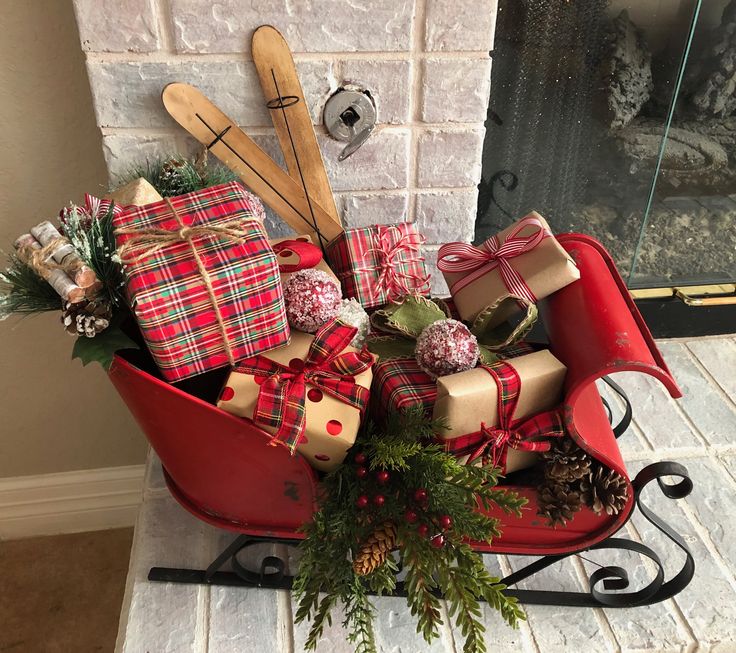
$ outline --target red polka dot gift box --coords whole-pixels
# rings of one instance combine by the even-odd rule
[[[304,456],[312,466],[321,471],[331,471],[339,466],[354,443],[369,400],[374,358],[366,349],[358,350],[348,345],[356,334],[355,328],[336,320],[329,323],[314,335],[293,331],[290,344],[241,362],[233,368],[221,392],[217,407],[249,420],[273,435],[272,444],[282,444]]]
[[[231,365],[240,360],[283,345],[290,340],[277,259],[267,240],[259,215],[259,202],[237,183],[228,183],[126,210],[113,218],[116,242],[126,275],[128,299],[148,347],[164,378],[169,382],[179,381],[206,371]]]

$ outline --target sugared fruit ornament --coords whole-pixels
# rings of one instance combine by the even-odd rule
[[[306,269],[294,273],[284,286],[284,297],[287,317],[290,325],[298,330],[310,333],[314,333],[328,322],[338,315],[342,300],[340,288],[334,278],[324,271],[315,269]]]
[[[477,339],[463,323],[453,319],[443,319],[426,326],[417,339],[415,351],[416,360],[421,369],[434,378],[460,372],[474,368],[478,362],[479,350]]]
[[[438,534],[431,538],[430,543],[433,547],[438,549],[443,547],[445,543],[445,539],[442,534]]]
[[[389,472],[385,470],[380,470],[376,475],[377,482],[382,485],[386,484],[389,480],[390,476]]]
[[[414,493],[414,499],[418,502],[422,503],[427,501],[428,497],[427,489],[422,488],[418,488]]]
[[[358,330],[350,345],[358,349],[362,349],[366,341],[370,328],[370,320],[368,315],[359,302],[353,298],[342,300],[338,315],[338,319],[347,324],[354,327]]]
[[[363,509],[367,507],[369,503],[369,499],[366,495],[362,495],[358,497],[356,501],[356,505],[359,509]]]

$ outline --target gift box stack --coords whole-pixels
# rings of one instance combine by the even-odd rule
[[[536,318],[536,302],[578,279],[578,270],[540,215],[532,213],[477,247],[460,242],[442,245],[437,262],[451,291],[450,299],[429,298],[429,280],[421,250],[423,239],[412,223],[346,229],[325,246],[319,233],[268,241],[262,222],[263,210],[257,199],[235,182],[128,208],[114,216],[116,242],[126,275],[128,300],[145,341],[164,379],[174,384],[222,367],[230,369],[218,395],[217,407],[263,428],[271,445],[283,445],[321,471],[330,472],[342,463],[367,417],[380,420],[392,411],[419,410],[438,419],[438,440],[465,464],[497,464],[506,474],[531,466],[564,432],[558,408],[565,380],[565,366],[548,351],[522,342]]]

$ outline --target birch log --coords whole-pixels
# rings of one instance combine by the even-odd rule
[[[85,298],[85,290],[79,286],[59,267],[46,265],[37,257],[33,257],[33,252],[42,250],[42,245],[30,234],[23,234],[15,241],[14,246],[21,261],[30,266],[38,275],[49,283],[63,300],[73,303],[81,301]]]

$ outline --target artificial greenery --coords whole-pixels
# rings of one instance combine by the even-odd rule
[[[331,612],[341,602],[344,607],[344,623],[358,653],[376,652],[372,623],[374,612],[368,594],[386,594],[394,591],[399,563],[406,574],[407,604],[418,621],[417,629],[428,643],[438,635],[441,622],[440,593],[446,598],[449,617],[454,620],[465,638],[464,653],[481,653],[486,650],[479,600],[486,600],[512,626],[525,617],[515,599],[504,595],[505,586],[485,569],[481,556],[467,544],[467,540],[489,542],[500,534],[499,521],[478,510],[497,506],[517,516],[526,501],[513,492],[497,488],[499,469],[463,465],[432,441],[440,426],[418,410],[389,415],[384,428],[369,422],[345,463],[324,478],[319,510],[305,529],[300,566],[294,585],[298,600],[296,622],[312,621],[305,648],[313,651],[326,625],[331,623]],[[377,526],[391,520],[397,529],[398,560],[390,556],[372,572],[362,577],[355,572],[352,561]]]
[[[125,334],[117,324],[113,324],[93,338],[77,337],[72,352],[72,359],[79,358],[84,366],[92,362],[98,362],[106,371],[111,367],[115,352],[124,349],[139,349],[138,345]]]
[[[188,158],[178,155],[163,157],[132,167],[128,173],[119,180],[121,186],[140,177],[145,178],[158,192],[162,197],[170,197],[200,190],[209,187],[237,180],[237,175],[229,169],[221,164],[209,162],[204,153],[202,156]]]
[[[54,289],[31,268],[20,260],[14,253],[8,256],[8,264],[4,272],[0,272],[0,282],[2,286],[0,293],[0,319],[3,319],[14,313],[19,314],[33,314],[61,309],[61,299]]]

